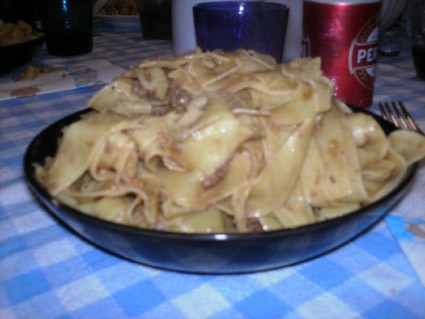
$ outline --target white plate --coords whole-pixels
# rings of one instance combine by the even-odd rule
[[[140,19],[139,15],[96,15],[97,18],[104,24],[114,28],[125,28],[135,30],[140,30]]]

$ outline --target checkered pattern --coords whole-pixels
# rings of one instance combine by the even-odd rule
[[[297,265],[276,270],[244,275],[227,275],[221,276],[184,274],[158,270],[122,260],[92,246],[70,232],[50,216],[30,194],[23,179],[22,164],[23,154],[30,140],[47,125],[84,107],[97,88],[87,88],[78,90],[7,101],[0,104],[0,319],[25,318],[29,319],[126,318],[290,318],[425,318],[425,241],[423,234],[425,219],[425,166],[422,165],[414,186],[402,203],[381,223],[364,235],[345,246],[319,258]],[[44,48],[35,62],[66,64],[97,58],[107,59],[114,64],[126,68],[144,58],[171,53],[169,41],[143,41],[139,33],[110,32],[101,29],[95,39],[93,53],[66,59],[49,57]],[[397,58],[380,58],[377,76],[375,100],[402,99],[424,127],[425,121],[425,85],[415,77],[409,51],[405,49]]]

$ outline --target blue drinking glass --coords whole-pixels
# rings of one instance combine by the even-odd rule
[[[238,1],[223,1],[221,2],[210,2],[200,3],[194,6],[193,9],[197,46],[204,51],[209,51],[219,49],[226,51],[233,51],[239,48],[255,50],[260,53],[268,54],[274,57],[277,62],[281,62],[283,54],[289,11],[289,7],[285,4],[254,1],[250,2]]]

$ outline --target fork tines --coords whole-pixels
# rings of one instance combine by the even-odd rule
[[[401,101],[391,101],[391,103],[385,102],[384,103],[380,102],[379,107],[381,113],[384,119],[392,122],[396,127],[409,130],[418,132],[424,135],[424,133],[418,125],[414,120]]]

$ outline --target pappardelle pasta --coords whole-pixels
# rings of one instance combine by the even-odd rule
[[[394,188],[403,177],[409,165],[425,157],[425,139],[422,135],[400,130],[386,136],[376,121],[365,113],[353,113],[332,96],[332,84],[320,71],[320,58],[297,59],[287,64],[277,64],[271,57],[244,50],[226,53],[220,51],[206,52],[196,51],[177,57],[164,57],[143,61],[120,76],[93,96],[88,105],[94,110],[64,129],[57,153],[36,169],[38,179],[58,201],[85,213],[114,222],[143,228],[192,233],[253,232],[297,227],[333,218],[353,211],[377,200]]]

